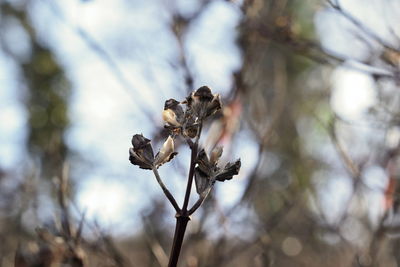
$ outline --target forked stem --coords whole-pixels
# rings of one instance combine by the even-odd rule
[[[190,219],[189,214],[187,209],[189,202],[192,185],[194,177],[194,172],[197,158],[198,150],[198,146],[202,128],[202,123],[200,123],[198,134],[194,143],[191,147],[192,152],[191,153],[191,157],[189,173],[184,201],[182,209],[177,213],[177,219],[175,231],[174,235],[174,239],[171,251],[169,264],[168,267],[176,267],[178,262],[179,257],[183,241],[187,225]]]

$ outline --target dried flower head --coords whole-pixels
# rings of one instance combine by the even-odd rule
[[[194,138],[199,134],[199,126],[203,120],[221,109],[222,106],[220,96],[219,94],[212,94],[211,90],[208,86],[203,86],[193,92],[181,103],[174,99],[165,100],[164,109],[162,115],[163,119],[166,123],[165,128],[169,129],[172,135],[175,136],[181,134],[185,137]],[[182,104],[186,105],[185,110],[182,106]]]
[[[178,152],[174,152],[174,146],[173,137],[169,136],[158,153],[154,156],[153,149],[151,145],[150,140],[146,138],[142,135],[137,134],[132,137],[132,143],[133,147],[129,149],[129,159],[132,164],[137,165],[141,168],[150,170],[154,167],[158,168],[158,167],[167,162],[171,160]]]
[[[213,95],[210,88],[206,86],[203,86],[198,89],[190,94],[183,103],[187,104],[189,110],[193,115],[203,119],[213,114],[222,107],[219,94]]]

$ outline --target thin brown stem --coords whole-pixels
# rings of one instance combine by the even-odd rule
[[[181,210],[178,205],[174,197],[173,196],[166,187],[164,183],[163,183],[156,167],[153,167],[152,169],[157,181],[162,189],[164,193],[174,208],[178,215],[179,213],[180,215]]]

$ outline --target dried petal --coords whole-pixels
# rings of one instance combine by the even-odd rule
[[[174,142],[172,137],[170,136],[169,136],[158,153],[157,153],[155,161],[155,166],[158,167],[167,162],[171,160],[177,153],[178,152],[174,152]]]
[[[233,176],[238,174],[241,166],[241,162],[239,158],[237,161],[233,163],[229,163],[225,166],[223,170],[218,173],[215,179],[219,181],[223,181],[232,179]]]
[[[217,146],[219,147],[215,147],[211,152],[210,158],[210,162],[213,164],[216,164],[220,158],[223,152],[223,150],[222,146]]]
[[[180,126],[180,124],[177,120],[177,117],[175,113],[172,109],[165,109],[167,110],[163,110],[162,115],[163,120],[169,124],[169,125],[176,126]]]

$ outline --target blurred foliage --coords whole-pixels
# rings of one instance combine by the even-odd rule
[[[398,139],[395,145],[387,146],[386,133],[398,129],[399,37],[393,46],[378,38],[347,13],[335,2],[280,0],[248,0],[238,7],[234,0],[229,3],[241,9],[242,15],[237,43],[242,53],[243,66],[232,75],[234,84],[226,100],[231,116],[226,112],[218,117],[224,130],[220,137],[229,137],[232,147],[241,145],[235,135],[237,130],[249,130],[258,147],[257,161],[253,170],[246,178],[244,192],[239,201],[229,210],[221,210],[215,195],[206,201],[201,214],[191,220],[184,246],[180,266],[370,266],[400,266],[399,241],[395,236],[398,226],[389,219],[395,218],[398,210]],[[26,146],[35,167],[22,166],[22,171],[10,170],[0,172],[0,266],[26,266],[83,266],[166,266],[173,229],[165,229],[165,218],[172,215],[166,210],[165,201],[155,200],[142,215],[143,232],[135,236],[113,237],[104,232],[101,227],[86,222],[84,213],[77,218],[71,215],[71,183],[66,172],[66,159],[69,152],[63,137],[69,125],[68,112],[70,85],[54,51],[38,38],[29,16],[29,2],[15,5],[7,1],[0,1],[0,48],[18,67],[20,86],[28,116],[28,136]],[[364,34],[363,39],[376,42],[367,58],[358,62],[371,67],[383,68],[385,72],[363,71],[373,79],[378,100],[369,112],[368,126],[380,125],[375,129],[384,140],[371,145],[369,138],[365,142],[370,149],[362,156],[351,146],[361,139],[362,130],[353,130],[354,124],[341,118],[331,108],[331,90],[328,78],[332,67],[350,60],[327,51],[318,43],[313,20],[317,8],[329,8],[343,14]],[[179,62],[184,73],[183,86],[192,91],[194,78],[184,48],[185,34],[213,1],[199,1],[199,8],[188,17],[171,8],[171,28],[180,49]],[[345,177],[352,193],[343,203],[340,214],[333,219],[323,200],[338,197],[325,189],[332,179]],[[30,50],[27,56],[16,55],[2,33],[11,26],[5,22],[11,18],[17,22],[29,38]],[[363,177],[366,167],[380,167],[390,181],[385,189],[368,188]],[[54,222],[49,223],[38,220],[39,194],[47,195],[48,206],[54,209]],[[368,198],[372,190],[378,190],[387,205],[374,217],[370,215]],[[234,110],[241,110],[241,127],[237,129],[238,117]],[[88,228],[94,234],[85,238],[81,231]],[[233,223],[239,228],[236,232],[228,230]],[[14,186],[5,186],[10,179],[17,181]],[[45,227],[31,230],[47,223]]]
[[[3,261],[0,265],[9,266],[16,248],[18,239],[32,236],[31,229],[40,225],[30,225],[26,230],[26,224],[38,224],[36,214],[38,207],[38,198],[46,189],[48,194],[52,193],[47,188],[51,185],[50,181],[55,176],[61,175],[62,167],[67,154],[67,148],[64,142],[63,134],[68,125],[67,102],[70,90],[63,69],[56,60],[52,51],[38,39],[29,19],[25,5],[17,6],[3,1],[0,5],[0,32],[6,32],[8,27],[21,27],[28,38],[31,50],[25,56],[15,53],[11,46],[15,45],[6,40],[5,34],[0,38],[2,51],[17,63],[19,74],[18,79],[22,81],[18,88],[23,96],[28,116],[28,133],[27,146],[31,158],[35,165],[32,169],[21,167],[22,172],[13,171],[6,178],[13,178],[19,180],[15,188],[8,188],[4,185],[0,190],[1,195],[5,196],[4,203],[4,216],[0,216],[1,226],[0,236],[3,241],[1,256]],[[13,20],[12,24],[6,23]]]

